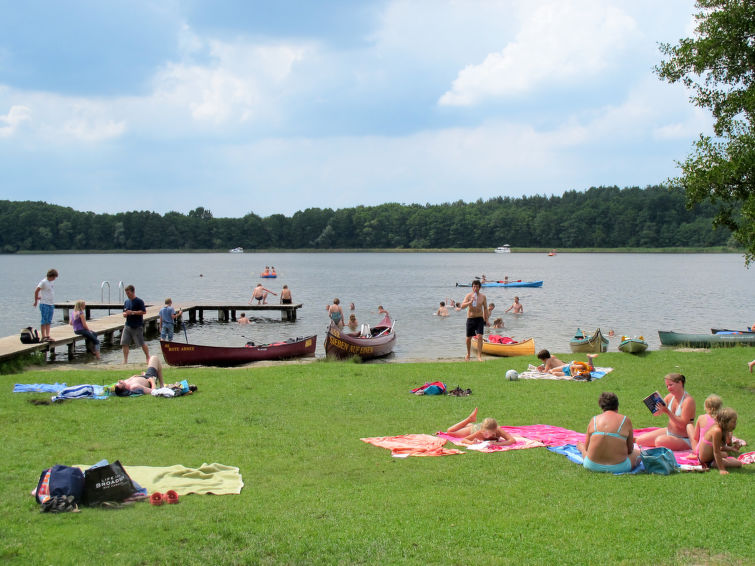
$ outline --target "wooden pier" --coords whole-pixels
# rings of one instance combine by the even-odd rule
[[[297,311],[303,304],[241,304],[210,302],[173,304],[175,311],[182,310],[182,317],[187,317],[189,322],[204,321],[205,311],[216,312],[218,321],[237,321],[236,312],[280,311],[282,321],[295,321]],[[71,325],[52,326],[50,334],[52,341],[32,344],[22,344],[18,334],[0,339],[0,361],[39,351],[45,352],[48,360],[53,361],[56,357],[56,348],[66,346],[69,360],[73,359],[76,344],[85,340],[84,337],[75,334]],[[120,303],[87,303],[85,315],[89,329],[96,333],[103,344],[112,344],[116,331],[119,338],[125,322],[122,312],[124,306]],[[159,312],[163,305],[148,305],[144,317],[145,331],[157,329]],[[55,303],[56,311],[62,312],[64,321],[69,322],[74,303]],[[91,310],[117,309],[117,313],[90,320]]]

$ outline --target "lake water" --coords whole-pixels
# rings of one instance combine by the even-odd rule
[[[653,350],[660,347],[657,329],[708,334],[711,327],[744,328],[755,322],[755,269],[745,269],[742,256],[733,254],[557,254],[491,253],[289,253],[0,255],[3,316],[0,320],[0,336],[16,335],[22,327],[39,324],[39,312],[32,306],[34,289],[50,267],[61,272],[55,284],[56,301],[108,300],[107,287],[102,291],[101,282],[110,281],[110,301],[119,301],[118,283],[135,284],[137,295],[148,303],[161,304],[168,295],[177,303],[203,300],[246,304],[257,281],[278,293],[284,283],[292,290],[294,302],[303,304],[296,322],[282,322],[276,310],[264,318],[254,313],[252,326],[218,322],[214,312],[206,312],[204,323],[187,324],[189,340],[194,343],[241,346],[249,339],[259,343],[317,333],[319,357],[324,355],[322,344],[327,326],[326,305],[338,296],[347,315],[352,301],[359,322],[377,323],[377,305],[383,305],[396,321],[397,343],[389,362],[422,359],[458,359],[464,356],[465,313],[456,311],[446,318],[432,316],[442,299],[461,300],[468,290],[454,285],[485,273],[489,279],[544,280],[543,288],[483,289],[495,306],[494,317],[503,316],[506,327],[499,333],[519,339],[534,337],[536,348],[566,353],[576,328],[614,330],[617,335],[644,335]],[[524,315],[502,314],[517,295],[524,307]],[[118,348],[103,351],[103,362],[117,364],[123,359]],[[257,276],[267,264],[276,266],[279,278],[263,280]],[[150,351],[159,352],[159,340],[149,341]],[[143,361],[141,353],[134,352],[129,361]],[[61,313],[56,313],[54,324],[63,324]],[[619,340],[614,338],[608,350],[615,351]],[[65,363],[66,356],[58,355],[59,363]]]

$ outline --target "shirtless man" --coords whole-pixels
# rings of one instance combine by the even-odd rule
[[[249,302],[250,305],[254,300],[258,300],[258,304],[267,304],[266,300],[269,292],[277,296],[277,294],[263,287],[261,283],[257,283],[259,284],[254,288],[252,297]]]
[[[522,314],[523,312],[523,307],[519,302],[519,297],[515,295],[513,304],[507,309],[504,312],[506,313],[513,310],[513,314]]]
[[[147,394],[151,394],[152,390],[156,388],[156,379],[160,387],[164,386],[161,363],[159,358],[153,355],[149,359],[148,368],[141,374],[132,376],[124,380],[119,380],[114,389],[115,394],[119,396],[129,396],[131,392]]]
[[[250,321],[246,315],[242,312],[237,322],[241,325],[245,325],[250,324]]]
[[[439,307],[435,313],[434,312],[435,315],[445,317],[449,315],[449,312],[444,301],[441,301]]]
[[[472,282],[472,291],[466,295],[464,299],[456,308],[457,311],[468,308],[466,326],[466,352],[465,360],[469,361],[471,353],[471,343],[472,337],[476,337],[478,348],[477,356],[479,361],[482,361],[482,346],[484,329],[488,322],[489,313],[486,296],[480,292],[481,283],[478,279]]]

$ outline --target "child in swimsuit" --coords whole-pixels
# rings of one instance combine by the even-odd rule
[[[446,433],[462,439],[461,442],[465,444],[476,444],[481,442],[488,441],[500,446],[513,445],[516,441],[510,434],[500,428],[496,420],[492,418],[487,418],[481,423],[477,423],[477,408],[475,408],[471,414],[464,420],[448,428]]]
[[[714,464],[719,470],[720,474],[728,474],[727,468],[741,467],[743,463],[733,456],[728,456],[725,450],[725,441],[728,435],[735,429],[737,422],[737,412],[730,408],[724,408],[717,413],[716,418],[716,424],[710,427],[703,437],[702,437],[698,446],[698,458],[701,464],[706,465]]]
[[[700,439],[702,439],[710,428],[716,424],[715,418],[722,406],[722,400],[718,395],[712,394],[705,399],[704,406],[706,413],[700,416],[693,427],[692,423],[687,425],[687,432],[695,455],[697,456]]]

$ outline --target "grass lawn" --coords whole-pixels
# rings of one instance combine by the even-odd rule
[[[755,560],[753,509],[754,464],[722,477],[717,471],[666,476],[594,474],[543,448],[488,454],[474,453],[442,457],[395,459],[385,450],[361,442],[360,437],[436,432],[463,418],[477,405],[480,417],[493,416],[505,425],[550,424],[582,431],[598,409],[597,398],[602,391],[614,391],[636,427],[665,426],[665,419],[651,417],[641,399],[654,390],[664,391],[663,374],[681,370],[700,413],[706,395],[715,392],[740,413],[736,436],[755,444],[754,381],[746,366],[755,349],[733,348],[690,352],[659,351],[639,358],[619,353],[600,355],[597,364],[616,368],[602,380],[589,383],[549,381],[505,381],[507,368],[525,369],[534,358],[491,359],[483,363],[360,364],[323,362],[230,370],[167,368],[167,380],[186,379],[200,387],[196,395],[175,399],[143,397],[97,401],[81,400],[40,407],[28,402],[45,394],[12,394],[13,383],[107,383],[125,376],[127,370],[39,371],[0,377],[0,422],[4,436],[0,450],[0,560],[5,564],[582,564],[753,564]],[[187,495],[176,505],[155,507],[143,502],[121,510],[83,509],[79,514],[42,514],[30,494],[42,469],[53,464],[93,463],[104,458],[132,465],[199,467],[204,462],[239,466],[246,486],[238,496]],[[409,389],[435,379],[474,390],[472,397],[422,397],[409,394]]]

